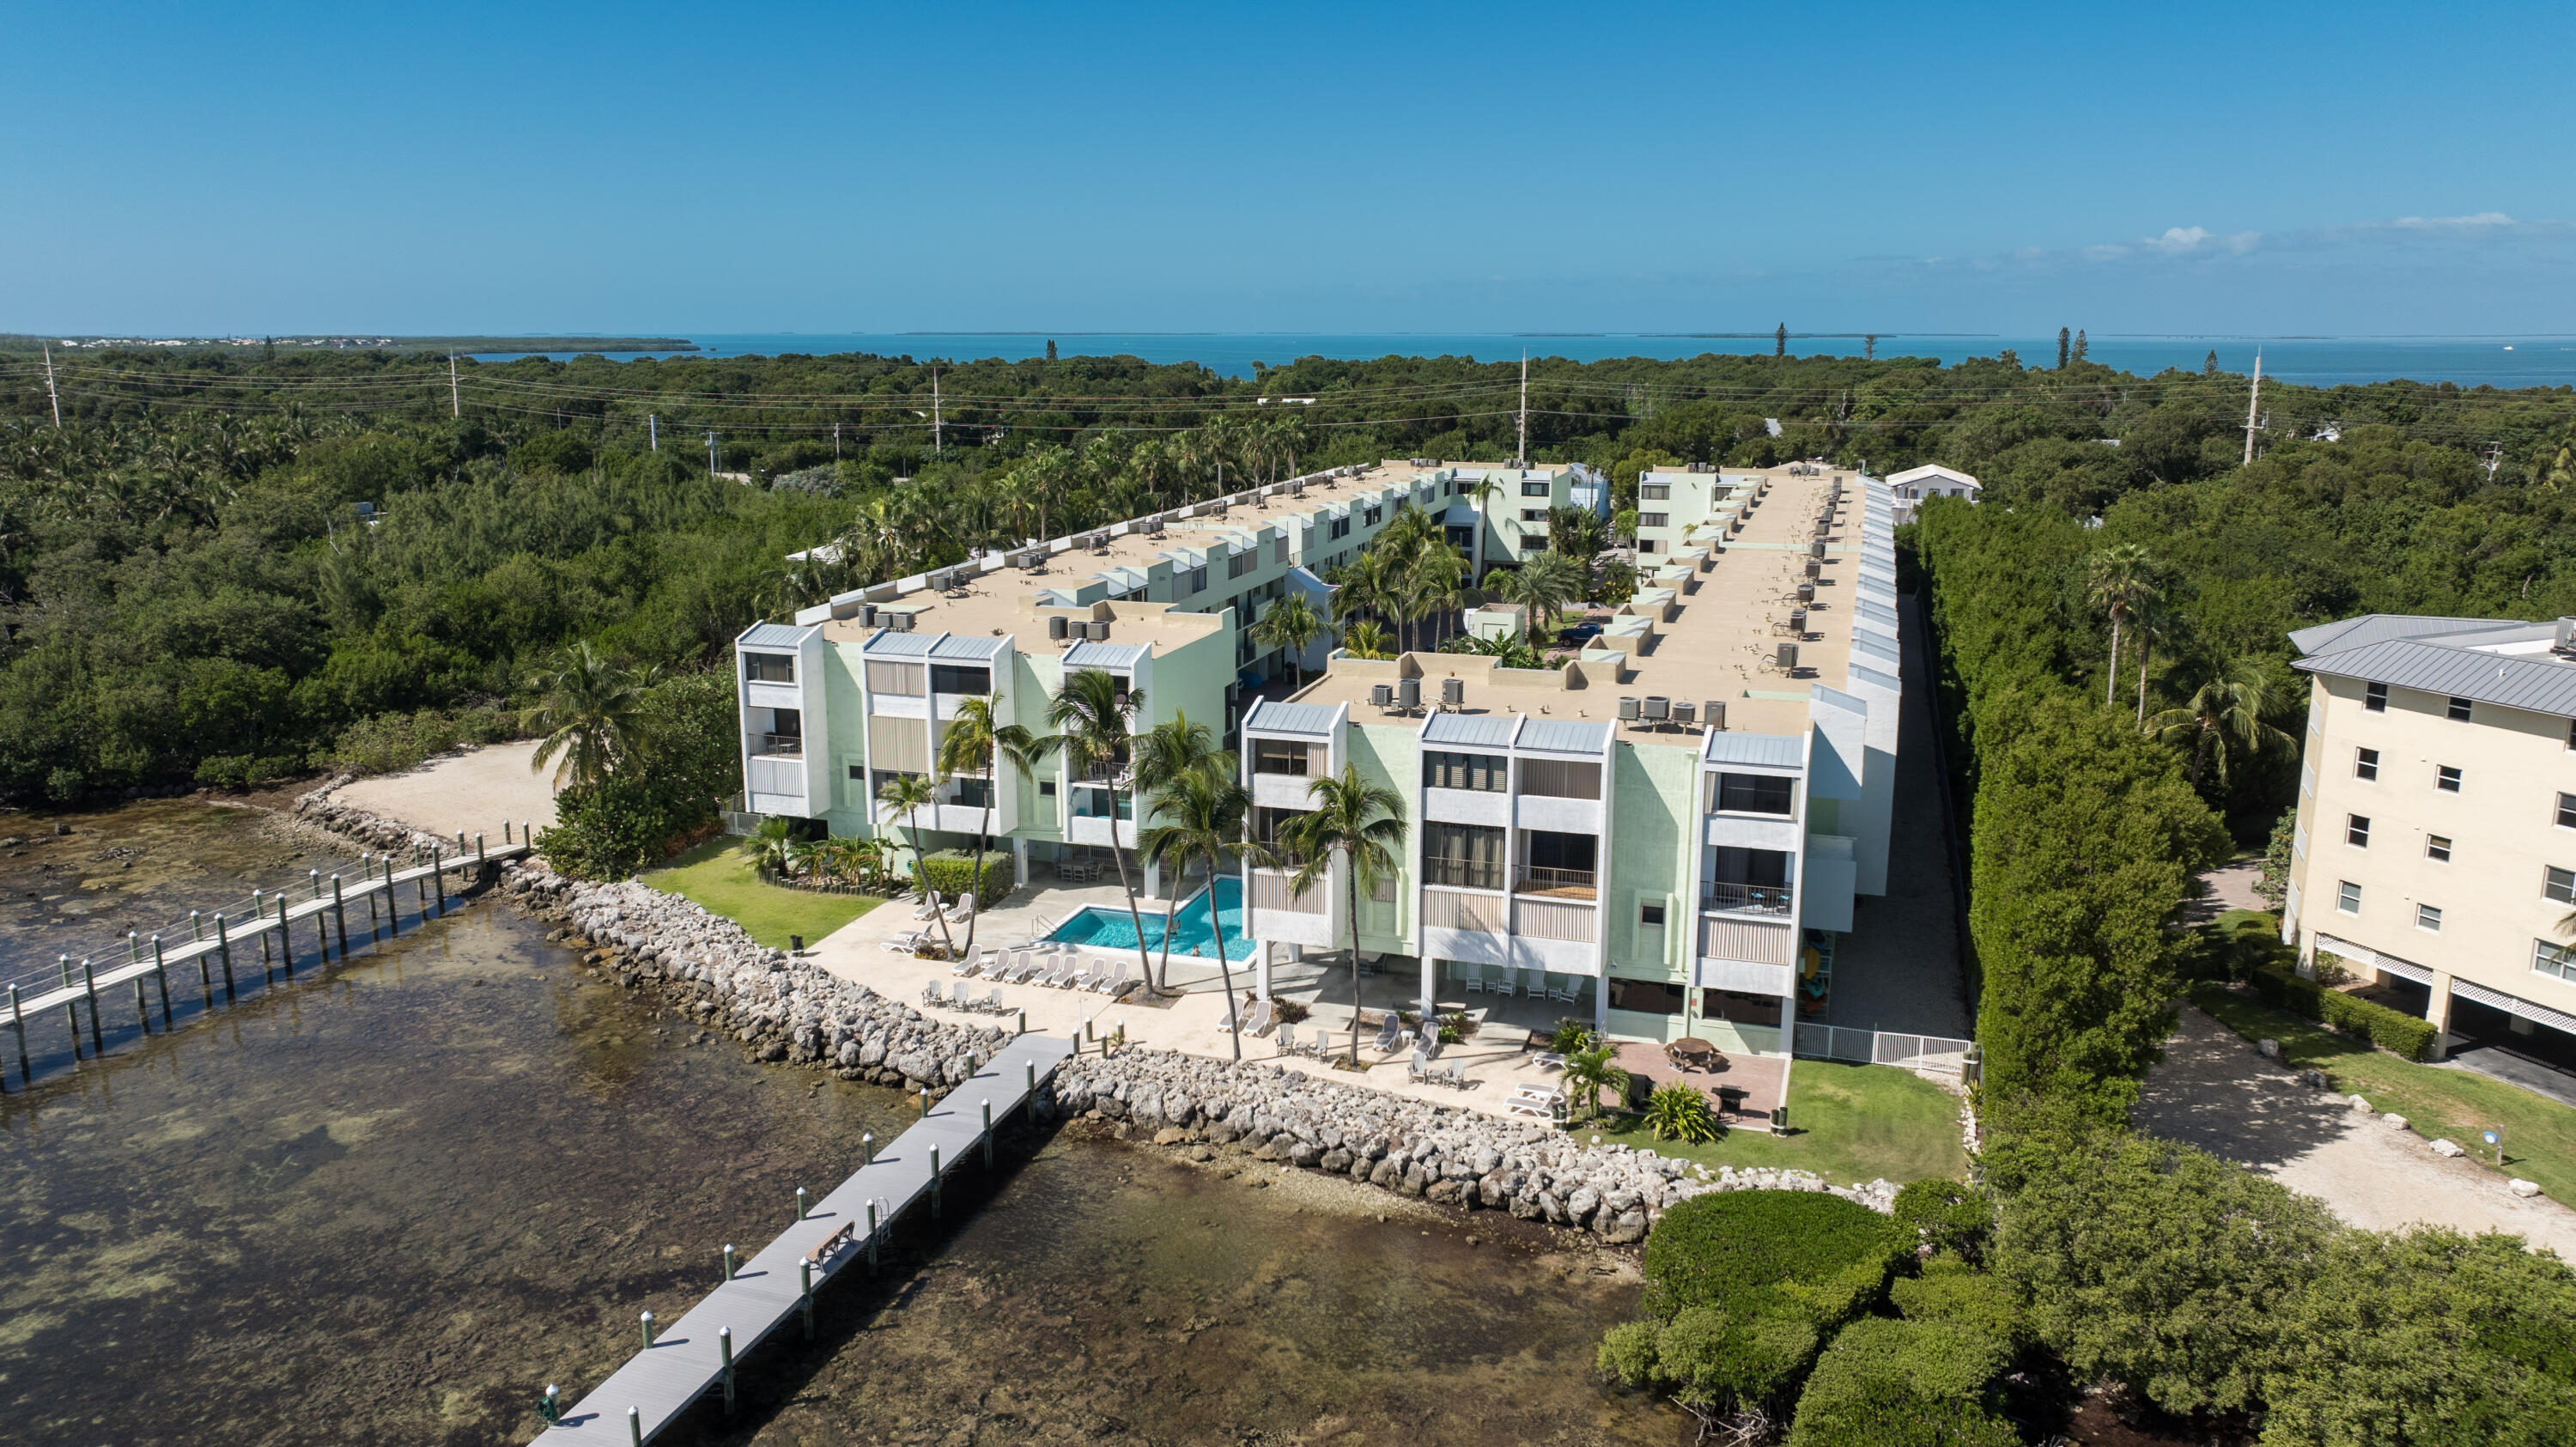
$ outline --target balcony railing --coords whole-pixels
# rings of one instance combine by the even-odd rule
[[[1596,871],[1534,866],[1523,866],[1515,889],[1516,893],[1587,899],[1597,899],[1597,876]]]
[[[774,734],[753,735],[753,752],[756,756],[801,758],[803,753],[803,740],[801,735]]]
[[[1791,911],[1792,891],[1789,886],[1752,885],[1717,882],[1703,884],[1701,908],[1706,910],[1773,915],[1785,915]]]
[[[1500,862],[1464,860],[1434,857],[1423,861],[1423,876],[1426,884],[1500,891],[1504,886],[1504,873]]]

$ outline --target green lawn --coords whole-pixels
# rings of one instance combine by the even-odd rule
[[[2416,1132],[2427,1138],[2448,1137],[2469,1150],[2471,1158],[2493,1169],[2493,1157],[2479,1140],[2482,1129],[2499,1129],[2504,1143],[2504,1171],[2539,1183],[2553,1200],[2576,1200],[2576,1110],[2518,1087],[2464,1070],[2414,1063],[2265,1004],[2250,995],[2206,983],[2192,987],[2193,1002],[2247,1039],[2278,1039],[2291,1067],[2325,1070],[2338,1093],[2365,1095],[2376,1110],[2404,1115]]]
[[[760,879],[733,839],[720,839],[691,850],[667,866],[642,875],[645,884],[689,899],[712,912],[738,922],[760,945],[785,949],[793,935],[801,935],[809,946],[885,901],[871,895],[825,894],[775,885]]]
[[[1928,1177],[1958,1177],[1966,1171],[1957,1097],[1899,1067],[1798,1060],[1792,1067],[1788,1105],[1792,1133],[1782,1138],[1755,1130],[1732,1130],[1713,1145],[1658,1141],[1641,1126],[1623,1130],[1598,1129],[1583,1123],[1569,1129],[1574,1138],[1629,1145],[1716,1166],[1798,1168],[1813,1171],[1840,1185],[1882,1177],[1898,1184]]]

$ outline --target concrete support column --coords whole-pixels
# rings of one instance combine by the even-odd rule
[[[1420,983],[1421,987],[1420,1008],[1427,1020],[1436,1006],[1437,972],[1437,962],[1425,952],[1420,958]]]
[[[1025,884],[1029,877],[1029,854],[1028,843],[1026,839],[1014,836],[1010,841],[1014,863],[1014,878]]]
[[[1256,942],[1256,990],[1259,998],[1268,999],[1271,995],[1271,968],[1274,946],[1267,941]]]
[[[1796,993],[1794,985],[1791,992],[1781,998],[1780,1041],[1780,1051],[1785,1056],[1794,1054],[1795,1005]]]
[[[2431,1058],[2437,1060],[2444,1059],[2446,1052],[2438,1036],[2449,1033],[2453,977],[2449,972],[2435,971],[2431,983],[2426,1018],[2437,1030],[2437,1038],[2431,1049]]]
[[[1159,898],[1161,894],[1161,883],[1159,866],[1155,862],[1148,861],[1143,864],[1143,893],[1146,898]]]
[[[1595,1002],[1595,1028],[1597,1032],[1606,1035],[1607,1025],[1607,987],[1610,979],[1606,972],[1593,979]]]

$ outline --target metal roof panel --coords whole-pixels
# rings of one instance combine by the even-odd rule
[[[1705,762],[1775,768],[1794,769],[1803,768],[1805,740],[1801,735],[1779,735],[1717,730],[1709,733],[1703,755]]]
[[[1420,736],[1423,744],[1495,748],[1506,747],[1512,743],[1514,734],[1521,724],[1520,716],[1509,714],[1465,714],[1450,712],[1432,714]]]

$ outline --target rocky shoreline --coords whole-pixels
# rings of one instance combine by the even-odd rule
[[[1151,1130],[1154,1145],[1197,1152],[1231,1149],[1465,1210],[1502,1210],[1519,1219],[1590,1231],[1608,1245],[1640,1241],[1664,1209],[1709,1190],[1785,1189],[1829,1192],[1886,1213],[1896,1188],[1883,1180],[1843,1188],[1802,1170],[1710,1168],[1646,1150],[1582,1144],[1556,1129],[1330,1081],[1256,1062],[1237,1063],[1142,1048],[1076,1056],[1059,1069],[1035,1110],[1110,1122],[1125,1134]],[[560,920],[590,967],[630,989],[653,989],[702,1026],[730,1031],[755,1058],[940,1096],[968,1078],[1008,1042],[1006,1029],[947,1023],[750,939],[738,925],[682,898],[633,882],[594,884],[567,879],[533,858],[498,865],[498,886],[530,912]],[[338,779],[297,799],[295,817],[374,848],[425,851],[448,842],[329,800]]]

